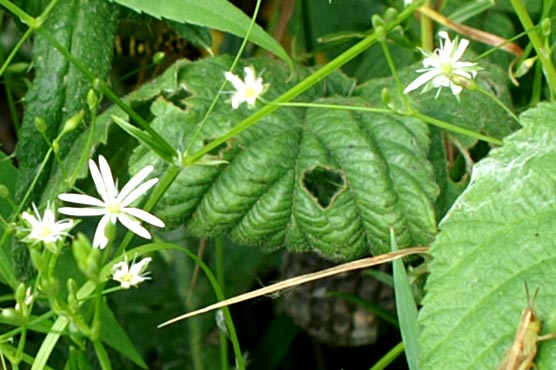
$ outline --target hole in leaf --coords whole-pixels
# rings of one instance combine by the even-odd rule
[[[187,109],[187,106],[185,102],[186,98],[187,98],[192,95],[191,94],[183,88],[179,88],[175,90],[163,90],[162,93],[163,97],[167,100],[172,103],[176,106],[182,109]]]
[[[224,155],[227,151],[231,150],[232,146],[228,141],[226,142],[221,144],[216,147],[207,153],[208,155],[216,157],[222,159]],[[205,146],[215,140],[211,138],[206,138],[204,139],[203,140],[203,146]]]
[[[303,186],[311,196],[315,198],[321,208],[326,209],[333,203],[335,198],[346,189],[346,183],[345,174],[341,171],[320,165],[314,167],[303,172],[302,182]]]

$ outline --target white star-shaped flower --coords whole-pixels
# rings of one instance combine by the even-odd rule
[[[112,275],[113,280],[118,281],[123,289],[128,289],[132,286],[136,286],[146,280],[151,278],[147,276],[150,272],[145,272],[145,270],[152,259],[150,257],[144,258],[136,264],[134,259],[131,264],[132,265],[128,265],[127,256],[125,256],[123,261],[115,264],[112,269],[113,272]]]
[[[42,241],[47,246],[51,246],[70,234],[67,233],[74,225],[73,220],[67,219],[56,221],[54,212],[53,212],[48,204],[42,217],[41,216],[34,202],[32,205],[34,215],[28,212],[23,212],[21,216],[24,221],[31,227],[23,229],[30,232],[23,240],[25,242],[29,242],[33,245]]]
[[[261,77],[256,77],[255,70],[251,67],[244,68],[245,77],[245,81],[243,81],[236,75],[230,72],[225,72],[225,78],[230,82],[231,82],[236,90],[231,100],[232,108],[237,109],[241,103],[246,102],[251,109],[254,106],[258,97],[264,92],[265,88]]]
[[[439,32],[440,42],[440,47],[433,52],[430,52],[420,49],[424,56],[423,65],[425,67],[416,71],[423,74],[418,77],[405,88],[404,95],[424,85],[423,93],[433,88],[438,88],[436,97],[438,97],[442,87],[450,87],[452,93],[457,97],[463,89],[462,82],[473,79],[480,68],[475,63],[459,61],[469,43],[467,39],[463,39],[459,42],[457,38],[452,42],[445,31]]]
[[[82,208],[65,207],[59,208],[60,213],[73,216],[102,216],[97,227],[93,241],[93,246],[102,249],[109,243],[106,234],[106,229],[109,223],[114,224],[119,221],[132,232],[146,239],[150,239],[151,235],[141,224],[138,219],[158,227],[165,227],[163,221],[143,210],[128,206],[146,192],[159,181],[155,178],[142,183],[153,169],[152,165],[145,167],[129,180],[129,181],[119,192],[113,179],[111,170],[105,158],[101,155],[99,159],[99,166],[89,159],[89,168],[98,193],[101,199],[82,194],[62,194],[58,196],[62,201],[90,206]]]

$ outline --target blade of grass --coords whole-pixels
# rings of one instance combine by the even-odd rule
[[[419,354],[417,339],[418,337],[417,318],[418,312],[416,304],[412,294],[410,286],[402,259],[393,260],[393,271],[397,313],[407,361],[410,370],[419,370],[418,364]],[[393,228],[390,232],[392,252],[397,251],[397,244],[395,238]]]

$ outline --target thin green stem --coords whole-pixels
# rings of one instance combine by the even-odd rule
[[[224,243],[222,237],[217,237],[215,240],[215,247],[216,251],[215,255],[216,265],[216,274],[217,280],[224,295],[225,295],[225,273],[224,258],[225,260],[224,251]],[[229,370],[228,357],[228,353],[227,338],[226,333],[220,330],[219,334],[220,338],[220,348],[221,370]]]
[[[432,117],[422,114],[418,112],[414,112],[410,114],[410,115],[423,121],[443,129],[451,131],[456,133],[465,135],[476,139],[485,141],[495,145],[503,145],[503,141],[463,128],[456,126]]]
[[[434,29],[432,21],[429,17],[425,17],[421,16],[420,22],[421,34],[421,48],[427,51],[432,51],[434,48]],[[430,0],[426,0],[424,5],[428,7],[430,6]]]
[[[341,105],[327,104],[315,103],[293,102],[285,102],[283,103],[269,102],[268,105],[275,105],[289,107],[317,108],[326,109],[332,109],[354,111],[360,111],[373,113],[394,114],[390,109],[380,108],[367,107],[355,106]]]
[[[25,204],[27,204],[29,198],[38,180],[40,175],[44,169],[49,160],[50,156],[53,151],[51,146],[50,146],[38,170],[22,200],[18,206],[17,210],[12,214],[11,219],[13,220],[16,216],[20,214]]]
[[[390,364],[398,357],[403,353],[404,349],[404,345],[403,341],[402,341],[395,346],[376,363],[373,366],[370,370],[381,370],[386,369],[389,364]]]
[[[538,33],[534,24],[528,13],[526,8],[521,0],[510,0],[513,7],[525,30],[526,30],[530,40],[533,45],[542,64],[548,84],[551,101],[556,99],[556,69],[551,59],[550,52],[543,44],[542,40]]]
[[[499,99],[491,93],[487,91],[482,88],[477,86],[475,90],[488,97],[491,99],[499,106],[505,111],[518,123],[520,123],[519,119],[512,110],[508,107]]]
[[[0,75],[1,77],[17,53],[26,41],[27,41],[34,31],[34,29],[30,28],[29,28],[19,40],[10,53],[0,68]]]
[[[279,103],[283,103],[293,99],[305,91],[325,78],[330,74],[353,59],[371,46],[377,42],[377,35],[373,33],[362,40],[296,85],[277,98],[270,104],[263,107],[239,123],[229,131],[220,137],[214,140],[195,153],[183,159],[183,166],[192,164],[214,149],[233,137],[244,131],[253,125],[262,118],[279,108]],[[384,28],[387,33],[414,13],[412,8],[406,8],[398,17],[394,22],[386,24]]]
[[[199,136],[211,113],[214,109],[228,81],[224,79],[203,118],[198,126],[196,131],[186,150],[183,155],[183,157],[187,157],[190,151],[196,140]],[[250,22],[249,27],[240,47],[230,67],[230,71],[233,71],[237,65],[247,45],[249,36],[251,33],[253,28],[256,23],[256,19],[260,9],[261,0],[257,0],[254,12]]]
[[[296,107],[321,108],[326,109],[336,109],[340,110],[357,111],[376,113],[389,114],[401,116],[411,116],[419,119],[425,122],[449,131],[461,134],[491,143],[496,145],[500,145],[504,144],[501,140],[484,135],[437,119],[417,112],[412,111],[408,115],[398,113],[389,109],[354,106],[348,106],[328,104],[293,102],[281,103],[276,103],[275,101],[267,104],[272,105]]]
[[[390,70],[395,81],[397,86],[398,92],[402,98],[404,104],[407,108],[411,107],[408,99],[404,93],[404,87],[399,76],[396,66],[389,49],[387,43],[386,34],[384,34],[383,37],[379,38],[382,48]],[[425,18],[427,17],[422,17]]]
[[[0,5],[4,6],[9,11],[15,15],[20,19],[20,21],[28,25],[30,28],[35,29],[38,27],[36,19],[29,15],[21,9],[14,4],[8,0],[0,0]]]

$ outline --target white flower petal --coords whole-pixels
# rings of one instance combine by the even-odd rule
[[[122,224],[124,226],[131,231],[136,234],[146,239],[151,239],[151,235],[150,234],[138,221],[133,218],[132,218],[124,213],[118,215],[118,219]]]
[[[435,70],[431,70],[419,76],[404,89],[403,93],[406,94],[420,87],[425,84],[429,81],[433,79],[437,76],[438,76],[438,72]]]
[[[245,85],[244,84],[242,80],[237,76],[234,74],[230,72],[226,72],[225,75],[226,80],[227,80],[232,83],[232,84],[236,90],[243,90]]]
[[[244,69],[245,81],[245,85],[253,85],[256,83],[255,72],[252,67],[245,67]]]
[[[121,194],[117,197],[122,207],[126,207],[127,206],[133,202],[142,195],[144,194],[158,182],[158,178],[154,178],[144,183],[139,186],[125,197],[124,198]]]
[[[466,49],[469,44],[469,41],[465,39],[461,39],[459,44],[455,52],[453,53],[452,58],[457,61],[458,60],[462,57]]]
[[[110,220],[110,216],[108,215],[104,215],[99,222],[96,229],[93,242],[93,247],[96,248],[104,249],[107,245],[108,243],[108,239],[106,235],[106,228]]]
[[[81,216],[85,217],[92,216],[97,216],[102,215],[106,213],[106,209],[92,208],[81,208],[67,207],[63,207],[58,210],[61,214],[63,214],[71,216]]]
[[[231,104],[233,109],[237,109],[242,102],[243,102],[243,98],[241,94],[237,93],[232,97]]]
[[[127,184],[122,188],[117,197],[123,201],[127,196],[132,191],[139,186],[139,184],[143,182],[153,170],[153,166],[146,166],[129,180]]]
[[[106,188],[104,180],[96,164],[93,160],[89,159],[89,165],[90,173],[98,193],[104,201],[107,201],[109,198],[108,192]]]
[[[122,211],[137,218],[152,225],[159,227],[165,227],[165,226],[164,222],[155,216],[146,211],[136,208],[126,208]]]
[[[114,180],[112,176],[111,170],[105,158],[101,155],[99,155],[99,167],[103,182],[105,186],[106,191],[109,198],[113,198],[117,196],[117,191],[116,186]]]
[[[94,197],[83,194],[79,194],[65,193],[59,195],[58,198],[63,201],[73,203],[93,206],[100,207],[104,207],[105,203]]]
[[[129,270],[130,273],[136,276],[140,276],[147,267],[149,263],[150,263],[152,259],[150,257],[146,257],[137,263],[132,264],[132,265]]]

